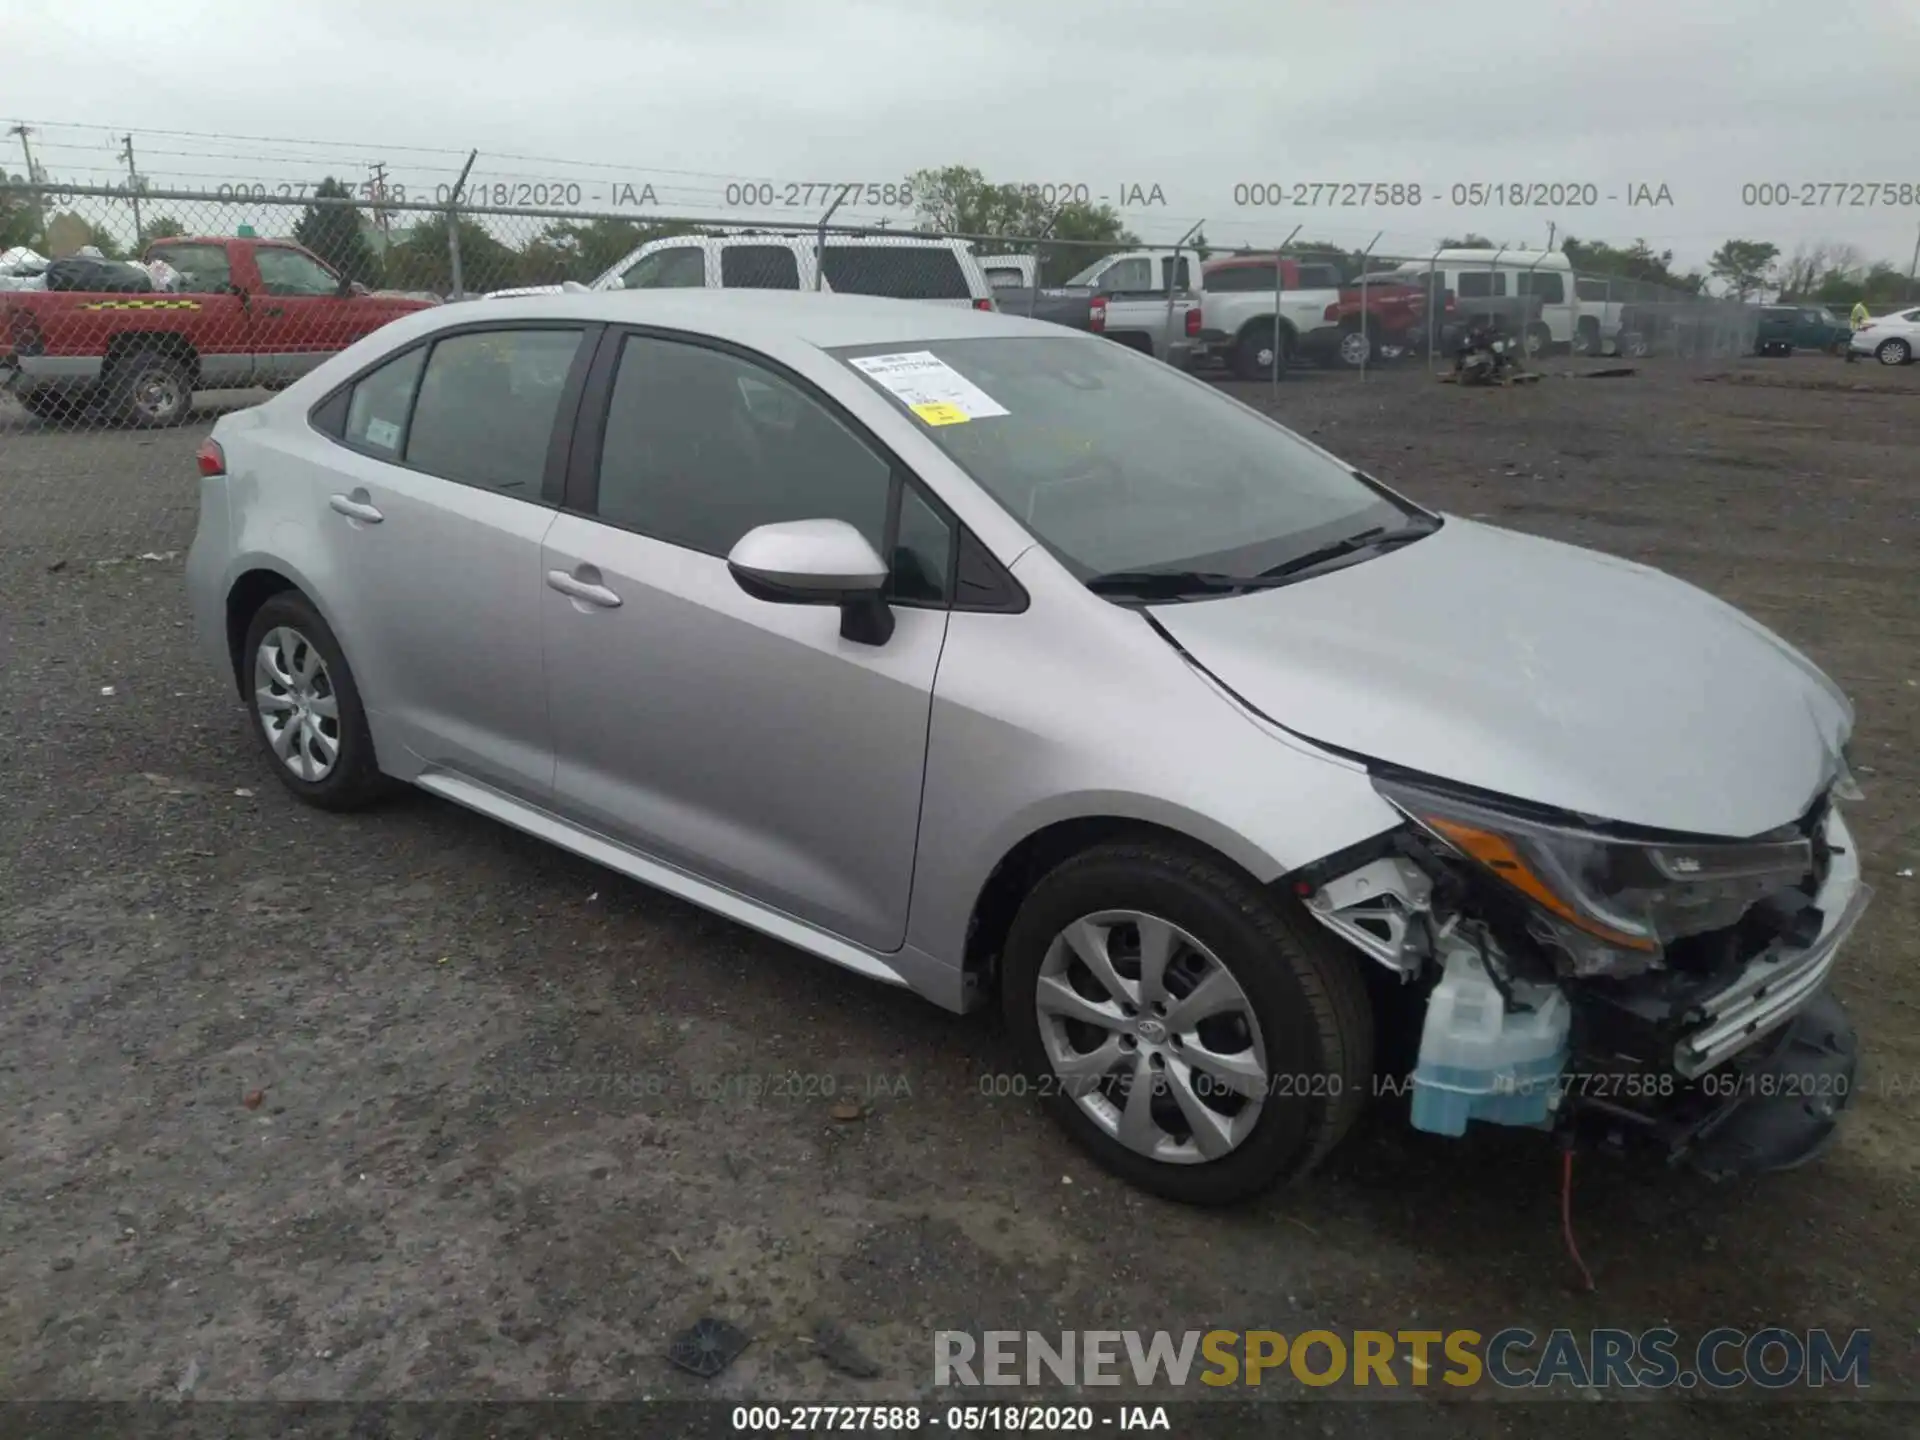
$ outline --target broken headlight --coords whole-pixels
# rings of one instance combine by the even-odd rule
[[[1815,863],[1810,840],[1791,827],[1748,842],[1631,840],[1512,813],[1492,805],[1377,777],[1378,792],[1450,850],[1530,901],[1530,930],[1536,940],[1565,954],[1575,975],[1631,975],[1657,966],[1669,942],[1733,925],[1760,899],[1803,881]]]

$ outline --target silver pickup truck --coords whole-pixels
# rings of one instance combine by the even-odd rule
[[[1205,354],[1201,335],[1203,319],[1198,260],[1193,255],[1151,251],[1134,251],[1105,256],[1068,280],[1068,287],[1086,286],[1106,301],[1104,333],[1112,339],[1184,369],[1192,366]]]

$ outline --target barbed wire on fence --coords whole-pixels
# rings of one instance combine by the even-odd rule
[[[1579,354],[1686,359],[1722,357],[1751,349],[1756,308],[1621,277],[1580,273],[1551,251],[1382,251],[1375,243],[1340,252],[1289,243],[1229,251],[1189,235],[1181,245],[945,231],[919,226],[743,214],[721,218],[651,209],[515,206],[338,195],[239,195],[143,187],[0,184],[0,218],[24,253],[0,258],[0,530],[56,551],[120,534],[135,553],[179,549],[192,522],[191,466],[169,446],[125,448],[106,432],[166,427],[261,398],[387,322],[423,305],[500,303],[530,291],[679,287],[817,289],[976,305],[1091,330],[1178,365],[1280,383],[1296,361],[1358,366],[1363,379],[1385,365],[1446,366],[1464,329],[1490,322]],[[87,450],[48,450],[38,435],[48,427],[102,449],[100,464],[152,466],[149,508],[94,500],[70,479]]]

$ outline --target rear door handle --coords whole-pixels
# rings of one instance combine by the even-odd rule
[[[335,494],[329,497],[329,508],[342,515],[368,523],[380,523],[384,518],[381,512],[370,502],[356,497],[367,493],[359,490],[355,495]]]
[[[580,579],[565,571],[556,569],[547,571],[547,583],[550,587],[572,598],[603,608],[619,608],[623,602],[618,594],[605,586]]]

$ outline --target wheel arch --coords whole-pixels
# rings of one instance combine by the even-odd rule
[[[1195,814],[1189,823],[1173,816],[1149,817],[1112,804],[1104,809],[1053,819],[1032,828],[1006,849],[977,888],[967,922],[962,962],[965,993],[980,999],[990,996],[1005,938],[1024,899],[1045,875],[1075,855],[1102,844],[1131,839],[1170,843],[1228,866],[1264,887],[1284,876],[1287,867],[1261,847]]]
[[[242,651],[248,629],[260,607],[275,595],[292,590],[313,606],[330,630],[358,684],[361,676],[350,646],[330,608],[296,568],[281,561],[255,557],[237,564],[225,591],[223,604],[226,642],[235,688],[244,704],[248,698]]]
[[[1244,321],[1236,333],[1236,343],[1243,341],[1251,334],[1257,333],[1263,338],[1271,334],[1277,317],[1280,332],[1289,343],[1289,348],[1296,348],[1299,334],[1298,329],[1290,319],[1284,316],[1275,317],[1272,313],[1261,316],[1257,316]]]

